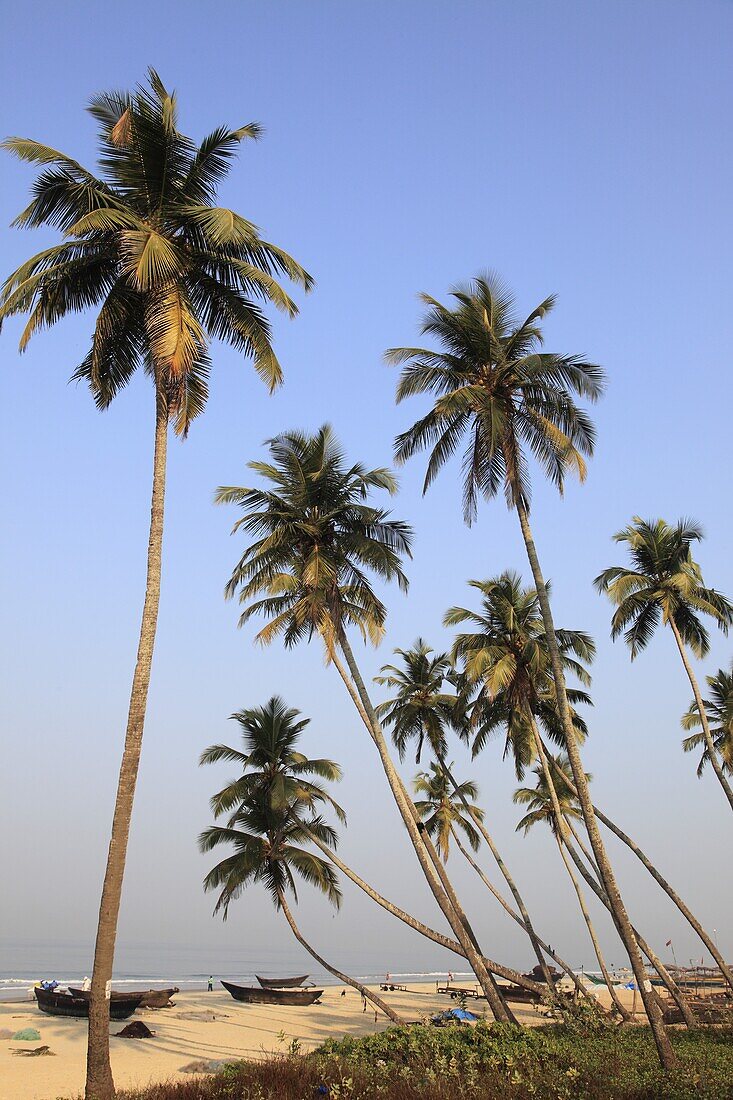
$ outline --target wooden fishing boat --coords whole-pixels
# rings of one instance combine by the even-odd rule
[[[265,978],[258,975],[255,975],[260,986],[264,988],[291,988],[303,986],[309,975],[305,975],[296,977],[290,977],[278,979]]]
[[[84,1018],[88,1017],[89,1011],[89,999],[80,997],[75,997],[68,993],[60,993],[47,991],[37,987],[34,991],[38,1006],[41,1011],[50,1015]],[[114,1020],[128,1019],[140,1005],[141,994],[132,996],[128,995],[115,999],[110,999],[110,1018]]]
[[[163,1008],[169,1005],[171,997],[180,991],[178,987],[171,987],[167,989],[159,990],[150,989],[146,991],[132,992],[123,992],[111,991],[111,1001],[117,1001],[136,997],[140,997],[139,1008]],[[74,987],[69,987],[69,992],[75,997],[88,1000],[91,992]]]
[[[321,996],[324,989],[285,989],[242,986],[222,980],[221,984],[235,1000],[247,1003],[304,1006],[314,1004]]]

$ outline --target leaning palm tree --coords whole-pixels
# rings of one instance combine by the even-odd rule
[[[707,614],[725,635],[733,621],[733,605],[720,593],[704,585],[700,565],[692,558],[692,544],[704,537],[700,526],[689,520],[681,520],[673,526],[661,519],[646,521],[636,515],[631,524],[614,536],[614,542],[627,544],[631,565],[606,568],[594,581],[598,590],[607,594],[616,607],[612,620],[612,638],[622,633],[630,651],[632,660],[646,647],[660,622],[672,630],[692,690],[708,758],[733,810],[733,789],[727,779],[715,744],[702,695],[687,654],[688,649],[700,660],[709,652],[709,635],[700,616]]]
[[[178,129],[176,99],[151,69],[148,88],[97,95],[88,108],[98,123],[101,173],[97,176],[72,158],[44,144],[24,138],[9,138],[3,146],[22,160],[44,167],[34,183],[32,201],[13,224],[25,228],[48,226],[61,231],[65,240],[33,256],[7,279],[0,293],[0,321],[15,314],[29,314],[19,345],[24,350],[33,334],[75,312],[98,310],[91,346],[72,376],[88,385],[98,408],[105,410],[137,370],[144,370],[152,383],[155,418],[151,516],[144,606],[96,940],[89,1021],[86,1100],[107,1100],[115,1094],[109,1059],[109,1009],[104,990],[111,976],[130,821],[139,763],[159,603],[168,426],[183,437],[206,404],[210,341],[220,339],[248,357],[270,390],[280,383],[281,373],[261,303],[269,301],[292,316],[296,307],[275,278],[283,274],[308,290],[312,280],[290,256],[261,238],[255,226],[233,211],[214,206],[218,184],[226,175],[240,142],[260,135],[257,123],[233,130],[219,126],[198,146]]]
[[[462,736],[466,736],[466,699],[467,677],[456,672],[447,654],[435,654],[423,639],[419,638],[409,650],[395,650],[402,663],[385,665],[374,682],[391,689],[394,695],[375,709],[385,725],[391,728],[392,738],[402,760],[408,744],[412,739],[417,742],[416,761],[426,740],[450,782],[454,780],[446,759],[448,727],[452,727]],[[518,921],[527,933],[546,982],[551,986],[552,978],[546,963],[542,943],[536,933],[523,899],[481,815],[476,824],[510,889],[521,915]],[[511,916],[516,920],[516,914],[489,882],[484,878],[487,887]],[[471,813],[458,785],[454,783],[454,790],[466,813]],[[446,693],[446,682],[458,690]]]
[[[710,699],[704,699],[703,703],[715,749],[720,758],[722,768],[728,775],[733,775],[733,662],[729,673],[720,668],[714,676],[706,677],[710,692]],[[707,763],[712,759],[705,743],[704,732],[696,732],[683,740],[684,752],[694,751],[705,746],[696,773],[701,776]],[[687,713],[683,716],[682,725],[685,730],[699,730],[701,725],[700,712],[694,700]]]
[[[296,939],[317,963],[342,982],[358,990],[396,1024],[405,1024],[400,1016],[375,993],[325,960],[303,935],[288,904],[286,896],[289,891],[297,902],[296,875],[322,892],[337,909],[340,904],[341,896],[332,864],[303,847],[311,835],[317,835],[326,846],[333,847],[336,842],[336,833],[317,817],[301,821],[299,803],[294,803],[296,814],[291,814],[289,805],[275,811],[257,794],[246,800],[232,817],[227,827],[211,826],[199,836],[199,848],[204,853],[222,845],[233,848],[232,852],[211,869],[204,880],[204,890],[218,890],[214,914],[220,912],[226,920],[230,903],[237,899],[249,885],[260,883],[269,890],[277,910],[283,913]]]
[[[476,821],[482,819],[483,811],[473,804],[468,811],[464,808],[469,801],[475,803],[478,796],[478,789],[475,783],[468,780],[454,786],[441,764],[431,760],[428,772],[419,772],[413,781],[413,788],[418,798],[413,802],[429,836],[435,839],[435,846],[444,863],[448,860],[451,838],[461,832],[474,851],[478,851],[480,844],[480,834],[476,827]]]
[[[234,854],[217,865],[205,879],[205,889],[220,888],[215,912],[221,910],[226,919],[229,904],[251,882],[280,883],[283,899],[275,892],[276,905],[282,909],[299,943],[334,976],[358,989],[395,1022],[403,1022],[384,1002],[354,979],[333,968],[319,956],[301,934],[283,897],[287,885],[295,892],[292,870],[323,891],[338,908],[341,898],[332,864],[295,845],[312,843],[321,846],[325,854],[332,857],[337,841],[335,831],[324,823],[317,811],[323,807],[333,809],[341,822],[345,823],[345,813],[323,785],[306,779],[313,775],[330,782],[341,780],[341,768],[330,759],[308,758],[296,746],[309,721],[275,695],[264,706],[240,711],[234,716],[241,726],[246,752],[222,744],[212,745],[201,755],[200,764],[211,764],[224,760],[237,764],[242,773],[211,797],[210,804],[216,820],[227,814],[226,827],[213,826],[200,835],[200,848],[206,852],[221,844],[233,845]]]
[[[436,398],[430,411],[396,439],[396,460],[403,463],[419,451],[430,449],[424,492],[466,436],[463,488],[464,518],[470,524],[476,515],[479,495],[491,500],[503,488],[508,506],[517,513],[545,625],[560,718],[584,820],[618,931],[640,987],[662,1066],[672,1068],[676,1062],[658,1003],[646,988],[643,961],[596,821],[575,734],[552,612],[530,522],[530,483],[528,459],[531,454],[560,492],[569,470],[585,478],[584,456],[593,454],[595,431],[586,413],[577,405],[574,394],[594,402],[603,391],[602,369],[578,356],[543,352],[540,322],[554,304],[554,297],[547,298],[523,321],[515,315],[513,298],[490,273],[453,290],[454,309],[426,295],[422,296],[427,308],[421,331],[437,340],[438,348],[402,347],[387,352],[388,362],[405,365],[397,389],[397,402],[414,395],[429,394]]]
[[[557,766],[554,780],[548,781],[548,770],[539,762],[532,770],[536,777],[536,785],[532,787],[521,787],[516,790],[513,797],[514,803],[527,806],[527,812],[517,825],[517,831],[522,831],[526,834],[535,824],[542,823],[549,825],[567,873],[571,880],[603,978],[615,1007],[623,1019],[630,1018],[627,1010],[621,1003],[606,964],[581,886],[572,869],[566,851],[563,836],[565,830],[573,820],[583,820],[575,797],[567,783],[557,776],[570,773],[569,763],[565,755],[553,759]]]
[[[265,487],[221,487],[215,496],[218,503],[234,503],[245,513],[233,528],[252,539],[233,571],[225,591],[229,598],[237,594],[243,609],[240,626],[259,614],[269,620],[256,637],[264,645],[281,635],[287,648],[316,636],[323,642],[328,660],[335,665],[377,750],[394,799],[430,889],[464,950],[495,1015],[506,1020],[509,1015],[493,978],[484,966],[478,944],[440,860],[428,838],[419,832],[415,809],[391,759],[384,734],[366,688],[349,639],[350,628],[376,645],[383,635],[387,609],[375,593],[369,574],[408,588],[401,558],[410,552],[411,529],[368,501],[373,490],[396,491],[395,477],[386,469],[369,470],[361,465],[348,465],[330,427],[326,425],[312,436],[293,431],[268,441],[269,461],[249,463],[249,468],[263,479]]]

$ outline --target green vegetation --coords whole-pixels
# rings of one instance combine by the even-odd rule
[[[733,1094],[733,1031],[684,1031],[672,1035],[672,1046],[684,1068],[665,1074],[660,1069],[650,1031],[645,1028],[588,1027],[584,1025],[524,1029],[508,1024],[478,1025],[474,1028],[453,1025],[442,1029],[421,1025],[387,1031],[364,1038],[329,1041],[311,1055],[275,1057],[264,1062],[234,1064],[210,1079],[155,1086],[147,1090],[124,1093],[125,1100],[309,1100],[320,1097],[347,1100],[454,1100],[458,1096],[473,1100],[632,1100],[728,1100]]]

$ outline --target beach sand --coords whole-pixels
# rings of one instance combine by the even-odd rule
[[[118,1088],[146,1085],[154,1081],[191,1078],[179,1071],[188,1063],[199,1060],[256,1058],[274,1052],[286,1052],[291,1040],[298,1040],[303,1051],[312,1049],[330,1037],[358,1036],[385,1029],[390,1023],[380,1014],[376,1023],[371,1005],[364,1014],[360,994],[349,987],[345,997],[340,996],[342,987],[326,987],[320,1004],[307,1007],[252,1006],[235,1002],[225,991],[177,993],[174,1007],[162,1010],[139,1010],[132,1019],[141,1019],[157,1034],[150,1040],[111,1038],[112,1065]],[[0,1040],[0,1100],[53,1100],[78,1097],[84,1088],[87,1021],[43,1015],[31,1001],[0,1004],[0,1029],[36,1028],[41,1033],[41,1041],[20,1044],[11,1040]],[[435,992],[435,983],[408,986],[408,991],[383,994],[405,1019],[412,1021],[456,1004]],[[512,1005],[521,1024],[538,1025],[545,1018],[532,1006]],[[12,1054],[19,1048],[31,1049],[40,1045],[48,1045],[55,1057],[23,1057]],[[112,1023],[111,1033],[121,1030],[127,1021]],[[194,1017],[203,1013],[217,1017],[213,1021]]]

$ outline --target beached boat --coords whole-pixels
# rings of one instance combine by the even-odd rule
[[[255,975],[260,986],[266,989],[271,988],[292,988],[302,986],[310,975],[277,979],[267,978]]]
[[[178,987],[171,987],[167,989],[159,990],[150,989],[146,991],[136,992],[111,992],[111,1000],[115,1001],[139,997],[139,1008],[163,1008],[169,1005],[171,997],[180,991]],[[90,992],[74,987],[69,987],[69,991],[73,997],[89,1000]]]
[[[235,1000],[247,1003],[305,1006],[315,1003],[322,995],[324,989],[284,989],[241,986],[221,980],[221,984]]]
[[[68,993],[62,993],[52,992],[35,987],[34,992],[40,1010],[50,1015],[84,1018],[89,1015],[89,999],[81,997],[75,997]],[[110,999],[110,1018],[114,1020],[122,1020],[130,1017],[139,1006],[142,995],[126,995],[117,999]]]

